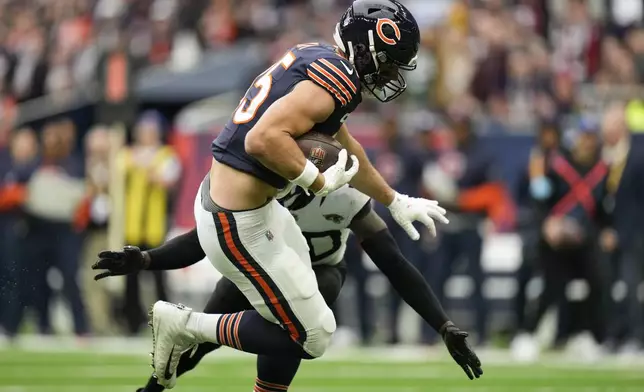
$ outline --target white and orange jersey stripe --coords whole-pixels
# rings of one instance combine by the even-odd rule
[[[339,102],[341,106],[345,106],[353,100],[358,93],[356,72],[350,64],[338,58],[328,58],[330,59],[321,58],[310,63],[308,68],[307,73],[311,80],[323,87]]]

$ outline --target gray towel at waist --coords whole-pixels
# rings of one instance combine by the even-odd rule
[[[237,211],[226,209],[217,205],[212,199],[210,195],[210,173],[208,173],[202,182],[201,191],[201,205],[203,209],[207,211],[212,213],[223,212],[240,212],[252,210],[264,207],[274,199],[268,199],[265,203],[258,207],[253,208],[248,210],[241,210]]]

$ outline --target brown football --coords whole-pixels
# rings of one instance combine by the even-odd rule
[[[315,164],[318,169],[323,172],[336,163],[338,158],[339,153],[342,149],[342,145],[332,137],[321,133],[313,132],[308,132],[295,140],[306,158],[310,161]],[[347,160],[347,169],[351,168],[352,162],[349,156]]]

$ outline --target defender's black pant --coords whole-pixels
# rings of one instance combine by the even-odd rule
[[[252,310],[253,308],[243,294],[232,282],[223,277],[218,283],[209,301],[204,309],[204,313],[213,314],[219,314],[234,313],[246,310]],[[343,262],[335,266],[317,266],[313,268],[316,276],[320,293],[330,307],[338,297],[346,276],[346,266]],[[177,369],[178,376],[193,369],[205,355],[217,349],[222,346],[212,343],[200,344],[195,354],[190,358],[190,350],[182,356]]]
[[[598,342],[603,342],[605,338],[604,305],[605,299],[603,295],[604,287],[600,262],[595,247],[591,244],[574,248],[560,249],[554,249],[541,240],[539,248],[539,257],[544,279],[544,289],[535,312],[527,316],[524,329],[532,334],[536,329],[541,319],[550,306],[559,305],[559,310],[565,312],[570,310],[566,297],[566,288],[569,282],[578,278],[584,279],[589,287],[589,293],[585,301],[577,307],[579,317],[573,317],[580,322],[574,329],[583,329],[590,330]],[[566,320],[571,319],[564,314],[559,316]],[[563,322],[560,326],[572,327]]]

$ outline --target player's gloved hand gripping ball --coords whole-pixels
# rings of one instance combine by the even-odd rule
[[[414,198],[402,194],[396,193],[392,202],[388,207],[392,216],[397,223],[402,227],[412,240],[418,240],[420,235],[413,225],[413,222],[419,221],[428,228],[432,236],[436,236],[436,226],[434,220],[447,224],[450,222],[445,216],[446,210],[438,205],[437,201],[420,198]]]
[[[148,261],[143,253],[138,247],[132,246],[125,246],[122,251],[103,251],[98,254],[99,259],[92,267],[93,270],[107,270],[96,275],[94,279],[99,280],[111,276],[118,276],[132,274],[144,269],[147,267]]]
[[[322,173],[325,180],[324,186],[319,191],[315,193],[318,196],[325,196],[350,182],[352,178],[356,175],[359,169],[359,163],[355,155],[351,155],[352,163],[349,169],[346,168],[348,155],[347,150],[342,149],[339,153],[337,162]]]
[[[299,148],[307,159],[306,165],[300,176],[292,180],[291,183],[299,186],[305,190],[308,195],[308,189],[321,173],[325,181],[323,188],[314,193],[318,196],[325,196],[347,184],[357,173],[359,169],[359,163],[356,156],[352,155],[348,161],[349,156],[347,150],[343,148],[341,144],[331,136],[315,132],[310,132],[296,139]],[[280,192],[279,195],[284,195],[284,192]]]
[[[480,377],[483,373],[480,360],[474,352],[467,341],[468,333],[459,329],[450,321],[445,324],[439,331],[448,350],[451,356],[464,371],[470,380]]]

